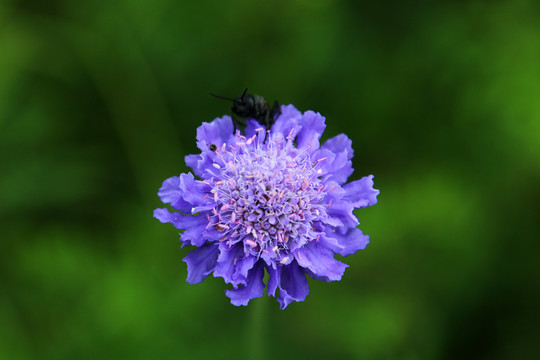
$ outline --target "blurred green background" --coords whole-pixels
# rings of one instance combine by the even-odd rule
[[[536,1],[332,1],[328,0],[226,1],[141,0],[137,1],[3,0],[0,6],[0,359],[192,359],[259,358],[298,359],[540,359],[539,303],[540,163],[540,3]],[[372,236],[369,248],[346,259],[349,266],[341,283],[311,282],[307,300],[280,311],[277,302],[266,298],[253,300],[248,308],[232,306],[223,292],[227,287],[221,279],[209,278],[199,285],[187,285],[185,264],[175,228],[152,219],[152,209],[162,206],[156,194],[163,179],[186,171],[184,155],[196,152],[195,133],[200,123],[228,113],[229,104],[208,96],[209,92],[235,97],[246,87],[270,100],[318,111],[327,117],[326,139],[345,131],[353,140],[355,173],[352,180],[372,173],[381,192],[378,205],[357,212],[364,231]]]

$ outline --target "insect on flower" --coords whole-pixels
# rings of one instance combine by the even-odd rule
[[[239,124],[245,126],[245,122],[235,117],[234,114],[243,118],[252,118],[257,120],[268,129],[269,129],[274,122],[276,117],[280,114],[280,108],[277,99],[271,108],[269,104],[264,97],[257,95],[247,94],[247,87],[242,94],[234,99],[212,94],[211,95],[217,98],[232,101],[234,102],[231,108],[231,116],[237,128]]]
[[[376,204],[379,191],[373,188],[373,174],[347,183],[348,177],[353,173],[352,162],[353,152],[351,140],[342,133],[321,144],[320,139],[326,126],[324,117],[312,111],[301,113],[293,105],[281,106],[280,112],[262,112],[260,116],[247,116],[243,132],[236,128],[231,117],[225,116],[203,124],[197,129],[197,143],[200,153],[186,156],[185,162],[194,171],[166,179],[158,193],[162,201],[173,209],[161,208],[154,210],[154,217],[164,223],[172,223],[181,233],[182,246],[195,246],[184,259],[188,271],[187,282],[193,284],[203,281],[210,273],[233,286],[226,294],[234,305],[247,305],[250,299],[262,296],[265,286],[268,296],[275,296],[283,309],[294,301],[304,301],[309,291],[306,275],[325,282],[340,281],[347,265],[335,259],[334,254],[348,256],[366,247],[370,238],[357,228],[359,222],[352,210]],[[245,90],[239,102],[248,102]],[[267,284],[263,282],[265,272],[269,274]]]

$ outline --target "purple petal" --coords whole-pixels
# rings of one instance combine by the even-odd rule
[[[202,174],[198,172],[198,163],[201,159],[201,154],[189,154],[191,155],[186,155],[184,159],[187,166],[194,170],[195,175],[199,176],[199,178]]]
[[[238,287],[231,290],[226,290],[225,292],[227,296],[231,299],[231,303],[236,306],[246,306],[251,299],[254,298],[263,296],[264,285],[263,281],[264,271],[264,265],[261,263],[259,263],[249,271],[246,284],[244,285],[239,285]]]
[[[208,221],[205,214],[200,214],[196,216],[190,215],[186,215],[176,212],[171,212],[166,208],[159,208],[154,210],[154,217],[163,223],[171,223],[178,229],[187,229],[181,233],[180,241],[185,242],[190,245],[201,246],[208,241],[209,234],[206,228]],[[208,235],[206,236],[202,236],[203,233]]]
[[[202,154],[192,154],[190,155],[186,155],[184,159],[185,159],[185,161],[186,165],[192,169],[194,174],[199,177],[204,177],[205,171],[207,167],[207,166],[211,166],[211,162],[209,165],[208,163],[208,159],[207,157],[203,157]]]
[[[290,134],[294,138],[301,128],[300,121],[302,114],[292,105],[286,105],[281,107],[281,114],[272,126],[271,129],[271,133],[270,133],[273,138],[277,138],[281,137],[286,138]]]
[[[186,215],[184,219],[182,219],[182,228],[186,230],[181,234],[181,241],[189,241],[192,245],[197,246],[201,246],[208,241],[208,237],[202,236],[203,233],[207,234],[206,227],[208,224],[208,219],[206,218],[206,214],[200,213],[195,216],[190,215]]]
[[[245,283],[246,279],[247,279],[249,270],[251,270],[257,261],[257,257],[250,255],[251,256],[244,257],[238,260],[237,261],[235,267],[235,271],[233,275],[233,278],[236,283]]]
[[[364,177],[359,180],[353,181],[349,183],[344,185],[343,188],[345,191],[345,195],[343,199],[348,201],[352,203],[355,208],[361,208],[373,205],[377,203],[377,195],[381,192],[378,190],[373,188],[374,183],[373,180],[373,175],[369,175]]]
[[[215,154],[208,149],[200,154],[194,154],[185,156],[186,165],[192,168],[195,175],[204,178],[208,169],[213,169],[213,161]]]
[[[297,122],[301,119],[302,115],[302,113],[293,106],[295,105],[290,104],[288,105],[283,105],[280,107],[281,113],[279,117],[279,119],[287,121],[292,121]]]
[[[214,272],[214,277],[222,277],[226,283],[232,283],[233,285],[237,285],[245,282],[245,278],[238,278],[238,276],[235,276],[236,270],[236,264],[240,259],[244,258],[243,246],[242,243],[236,243],[231,249],[222,246],[221,249]]]
[[[263,128],[265,128],[256,120],[251,118],[247,118],[249,119],[246,119],[246,126],[244,130],[244,133],[247,138],[253,137],[251,136],[255,135],[260,133],[256,131],[256,129]],[[262,134],[264,136],[265,131],[263,130],[260,134]]]
[[[293,262],[286,266],[283,266],[281,277],[280,293],[278,299],[281,305],[280,309],[284,309],[293,301],[304,301],[309,292],[309,288],[305,273],[302,270],[294,260]]]
[[[174,176],[164,181],[159,191],[158,190],[158,195],[163,203],[167,204],[171,204],[174,209],[187,213],[191,211],[192,205],[185,201],[182,196],[182,192],[180,188],[180,177]]]
[[[352,160],[346,160],[347,154],[344,150],[336,155],[334,161],[326,163],[329,175],[323,179],[326,181],[334,181],[338,183],[338,184],[342,184],[346,182],[348,178],[355,171],[352,167]]]
[[[193,174],[189,173],[187,174],[183,173],[178,177],[172,177],[164,181],[164,182],[158,193],[161,199],[165,203],[170,203],[172,207],[185,213],[193,212],[193,208],[196,208],[197,212],[212,209],[214,206],[213,198],[209,196],[209,187],[201,182],[195,181]]]
[[[352,141],[344,134],[341,134],[329,139],[323,144],[321,148],[327,149],[337,154],[342,152],[346,152],[346,159],[351,160],[354,154],[352,147]]]
[[[320,223],[334,227],[337,227],[344,226],[343,222],[340,220],[332,217],[327,214],[326,214],[319,219]]]
[[[321,174],[323,182],[333,181],[341,185],[346,182],[347,178],[352,174],[354,170],[352,167],[352,161],[347,159],[347,151],[343,149],[340,151],[335,152],[323,146],[314,152],[311,157],[318,162],[317,163],[316,167],[322,171]]]
[[[344,226],[349,227],[356,227],[359,223],[357,218],[353,212],[354,206],[350,203],[346,201],[342,200],[336,200],[329,203],[329,207],[326,209],[326,213],[335,220],[339,220]]]
[[[324,234],[317,239],[318,246],[321,246],[329,249],[335,253],[340,253],[344,249],[342,245],[338,243],[338,241],[334,234],[335,229],[331,228],[325,228],[324,230]]]
[[[312,159],[317,162],[316,168],[321,171],[320,175],[322,176],[324,181],[327,178],[332,176],[331,172],[335,167],[336,154],[330,150],[321,148],[314,152],[311,156]]]
[[[201,247],[195,249],[188,253],[186,257],[182,260],[187,264],[188,275],[187,282],[191,284],[195,284],[201,282],[212,272],[216,264],[219,250],[218,245],[213,243],[211,244],[207,244]]]
[[[174,176],[165,180],[162,185],[158,192],[158,195],[163,203],[168,204],[175,202],[181,196],[180,192],[179,183],[179,176]]]
[[[209,146],[213,144],[219,147],[223,144],[228,142],[233,135],[234,128],[232,120],[230,116],[225,116],[216,119],[209,123],[204,122],[197,130],[197,145],[202,152],[209,151]]]
[[[302,130],[298,133],[297,142],[297,148],[307,148],[311,149],[311,152],[318,149],[320,145],[319,140],[326,127],[325,122],[325,118],[320,113],[316,113],[312,111],[308,111],[304,113],[304,114],[300,122],[302,126]]]
[[[325,184],[325,188],[328,192],[325,197],[325,201],[329,201],[331,200],[333,201],[342,199],[345,194],[345,190],[343,189],[341,185],[334,181],[326,181]]]
[[[308,269],[304,269],[306,275],[315,280],[320,281],[328,282],[332,281],[327,278],[329,277],[323,276],[319,276],[315,274],[310,270]]]
[[[193,174],[189,173],[188,174],[182,173],[179,179],[179,187],[181,191],[182,198],[193,206],[204,206],[214,202],[213,201],[212,197],[208,196],[210,188],[209,186],[195,180]]]
[[[333,258],[333,251],[320,245],[314,241],[312,242],[297,250],[295,254],[295,257],[299,265],[312,271],[315,275],[326,278],[329,281],[335,281],[340,280],[342,276],[347,265]]]
[[[280,284],[281,280],[281,276],[282,268],[281,266],[277,266],[276,270],[270,266],[267,266],[266,268],[269,274],[269,277],[267,287],[267,294],[270,296],[275,296],[275,293]]]
[[[189,215],[184,215],[180,213],[176,212],[171,212],[166,208],[159,208],[154,210],[153,214],[154,218],[158,219],[162,223],[171,223],[178,229],[183,229],[183,225],[184,217]]]
[[[335,239],[339,245],[338,247],[333,247],[332,249],[334,252],[344,256],[347,256],[355,253],[356,251],[365,249],[365,248],[369,243],[369,236],[363,234],[361,230],[357,228],[349,229],[345,233],[341,233],[339,230],[335,231],[327,231],[327,237]]]
[[[325,150],[335,154],[333,159],[329,159],[321,165],[325,168],[323,174],[329,174],[323,177],[325,181],[330,180],[335,181],[339,184],[345,183],[348,177],[353,173],[352,162],[351,160],[354,153],[352,147],[352,142],[345,134],[341,134],[328,140],[321,146],[320,152],[317,156],[323,155]]]

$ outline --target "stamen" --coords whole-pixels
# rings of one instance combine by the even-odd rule
[[[257,135],[253,135],[251,138],[246,141],[246,144],[249,145],[255,140],[256,136]]]
[[[218,230],[222,230],[221,231],[230,229],[231,228],[227,225],[223,224],[216,224],[216,228],[218,228]]]
[[[290,132],[287,136],[286,138],[290,140],[294,140],[294,137],[292,137],[292,134],[295,128],[293,127]]]
[[[256,242],[250,239],[246,240],[244,240],[246,241],[244,242],[253,248],[257,247],[259,245]]]

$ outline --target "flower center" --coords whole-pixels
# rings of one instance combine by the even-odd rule
[[[220,241],[226,241],[230,247],[239,242],[243,242],[246,255],[263,256],[283,265],[291,262],[293,258],[291,252],[307,243],[318,238],[319,234],[313,224],[326,214],[327,204],[321,203],[327,192],[320,179],[321,171],[317,169],[317,163],[310,160],[309,154],[295,148],[291,141],[269,138],[265,143],[255,136],[248,139],[237,133],[238,141],[235,146],[220,147],[215,152],[212,193],[218,205],[212,210],[212,215],[209,219],[209,225],[224,233]]]

